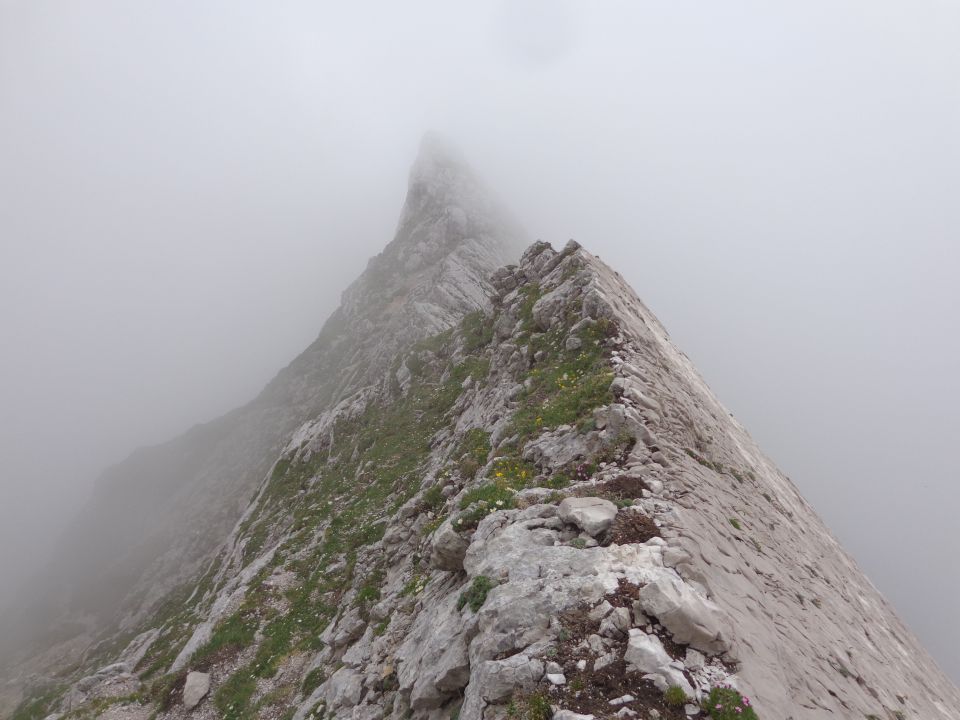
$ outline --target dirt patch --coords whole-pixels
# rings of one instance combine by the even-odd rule
[[[598,484],[593,489],[602,496],[612,500],[631,500],[642,497],[642,491],[650,489],[640,477],[632,475],[621,475]]]
[[[598,633],[601,622],[590,618],[591,606],[582,606],[562,614],[559,618],[563,628],[553,660],[561,666],[567,682],[561,686],[543,686],[552,703],[581,714],[591,714],[598,718],[616,718],[617,711],[625,707],[647,718],[649,710],[656,709],[664,720],[685,720],[686,716],[682,708],[669,707],[663,700],[663,693],[636,672],[629,671],[622,657],[626,649],[627,636],[608,640],[606,651],[615,655],[618,659],[594,671],[597,653],[584,648],[584,640]],[[640,587],[621,579],[617,589],[604,598],[613,606],[631,608],[639,593]],[[661,638],[668,653],[675,658],[684,656],[685,649],[666,638]],[[634,699],[618,705],[611,705],[609,701],[629,695]],[[586,661],[584,669],[577,668],[580,661]]]
[[[612,593],[605,596],[607,601],[614,607],[624,607],[628,609],[632,609],[633,603],[639,599],[640,586],[634,584],[623,578],[618,578],[618,588]]]
[[[660,530],[651,518],[639,511],[627,508],[619,512],[607,534],[607,539],[610,544],[622,545],[646,542],[652,538],[661,536]]]

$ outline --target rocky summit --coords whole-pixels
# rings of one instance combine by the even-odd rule
[[[515,265],[505,263],[524,235],[455,155],[428,138],[415,165],[396,237],[349,289],[316,341],[248,406],[163,446],[140,451],[108,473],[63,551],[51,603],[27,617],[46,629],[7,667],[7,692],[18,696],[13,718],[185,718],[555,720],[597,719],[947,720],[960,718],[960,695],[783,474],[764,456],[621,277],[573,241],[558,251],[545,242],[530,244]],[[93,576],[71,576],[71,552],[103,553]]]

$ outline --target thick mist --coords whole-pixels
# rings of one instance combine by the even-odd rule
[[[960,680],[960,634],[953,609],[960,594],[955,448],[960,422],[960,352],[956,316],[960,303],[960,139],[960,4],[946,0],[761,3],[516,1],[492,3],[125,2],[0,1],[0,606],[14,596],[46,556],[102,469],[140,445],[158,443],[246,401],[313,339],[345,287],[391,238],[421,132],[432,127],[452,139],[534,236],[561,245],[572,236],[623,274],[691,356],[721,398],[797,485],[950,675]]]

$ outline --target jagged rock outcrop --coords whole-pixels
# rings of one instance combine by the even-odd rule
[[[491,273],[485,302],[449,290],[424,296],[440,332],[356,346],[377,361],[363,371],[331,369],[346,385],[289,433],[216,558],[182,596],[142,623],[125,656],[138,655],[130,670],[142,688],[131,696],[100,704],[111,712],[156,712],[159,719],[186,716],[180,684],[194,671],[209,676],[209,692],[194,712],[229,718],[259,717],[459,720],[706,717],[730,701],[766,720],[959,718],[960,696],[806,504],[717,400],[647,309],[617,274],[572,241],[559,252],[543,242],[528,247],[519,262]],[[422,253],[394,248],[388,267],[413,274],[449,233],[484,225],[454,213],[441,225],[418,220],[442,187],[465,182],[442,161],[414,171],[414,188],[397,234],[425,242]],[[42,706],[63,713],[77,683]],[[379,292],[382,282],[346,293]]]

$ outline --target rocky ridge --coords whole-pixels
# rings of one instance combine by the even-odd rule
[[[399,348],[456,325],[467,312],[490,309],[490,273],[518,254],[527,241],[523,232],[499,206],[458,155],[435,137],[426,137],[411,171],[403,213],[394,238],[344,293],[341,306],[325,323],[316,341],[284,369],[251,403],[162,445],[141,449],[104,473],[91,500],[61,542],[57,558],[38,583],[23,593],[23,603],[0,618],[0,676],[49,673],[51,669],[108,652],[118,633],[130,633],[170,600],[170,595],[194,582],[237,522],[278,454],[297,427],[357,393],[375,393]],[[26,646],[28,652],[10,652]]]
[[[185,718],[314,718],[545,719],[723,717],[715,707],[727,692],[750,697],[741,714],[788,720],[823,718],[959,718],[960,696],[784,476],[767,460],[620,276],[572,241],[559,253],[543,242],[530,246],[517,265],[498,269],[484,286],[490,297],[466,314],[464,302],[438,325],[438,333],[375,349],[376,369],[293,429],[220,551],[201,574],[141,624],[134,639],[97,672],[42,688],[33,698],[38,717]],[[427,187],[451,183],[442,163],[428,172]],[[419,226],[414,211],[401,220],[400,229]]]

